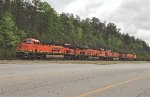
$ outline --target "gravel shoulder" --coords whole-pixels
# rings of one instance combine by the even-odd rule
[[[90,64],[103,65],[118,64],[139,64],[146,63],[150,63],[149,61],[87,61],[73,60],[69,61],[71,60],[0,60],[0,64],[21,64],[19,63],[24,64],[32,64],[30,63],[35,64],[33,63],[38,64],[36,63],[40,64],[44,64],[42,63],[49,64]]]

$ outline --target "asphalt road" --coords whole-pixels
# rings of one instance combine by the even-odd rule
[[[0,64],[0,97],[150,97],[150,63],[132,64],[128,64],[108,65],[104,65],[82,64],[57,64],[51,63],[53,64],[43,63],[44,64],[38,63],[24,63],[20,64]]]

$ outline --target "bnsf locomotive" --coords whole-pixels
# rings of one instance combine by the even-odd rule
[[[27,39],[26,39],[19,44],[16,50],[17,50],[17,55],[18,57],[27,58],[31,58],[38,59],[38,58],[42,59],[46,58],[47,55],[63,55],[64,57],[64,59],[77,60],[86,60],[90,59],[105,60],[136,60],[136,54],[134,53],[124,53],[114,52],[110,50],[105,50],[101,48],[97,50],[90,49],[86,48],[74,47],[69,46],[69,44],[66,44],[62,46],[52,45],[47,45],[41,44],[39,40],[34,39],[30,38],[29,38]]]

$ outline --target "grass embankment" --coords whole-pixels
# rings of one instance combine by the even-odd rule
[[[146,63],[150,63],[147,61],[87,61],[73,60],[0,60],[0,64],[28,64],[32,63],[47,64],[55,63],[58,64],[91,64],[102,65],[117,64],[135,64]]]

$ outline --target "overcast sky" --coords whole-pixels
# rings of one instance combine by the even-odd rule
[[[42,1],[46,1],[59,13],[65,12],[68,13],[73,13],[74,15],[78,15],[82,18],[86,18],[87,17],[91,18],[92,17],[96,17],[100,19],[102,21],[112,22],[116,24],[118,27],[122,29],[121,32],[124,33],[129,33],[129,34],[134,36],[137,38],[139,38],[145,40],[150,46],[150,0],[44,0]]]

